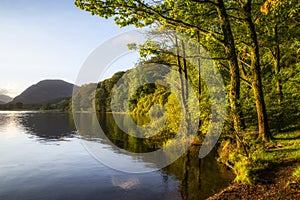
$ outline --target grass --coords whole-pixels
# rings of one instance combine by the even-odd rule
[[[244,184],[250,184],[255,183],[260,180],[260,176],[264,170],[272,170],[272,166],[279,165],[287,162],[291,162],[300,161],[300,129],[290,129],[289,131],[278,133],[274,135],[275,139],[270,141],[266,143],[262,143],[255,135],[251,134],[246,134],[248,138],[245,138],[245,143],[248,147],[248,155],[241,151],[231,147],[224,142],[221,151],[220,155],[219,160],[228,165],[229,163],[236,174],[235,182],[240,182]],[[293,176],[300,180],[300,167],[294,172]]]
[[[263,151],[262,157],[260,159],[264,160],[265,161],[275,163],[279,163],[289,161],[295,161],[300,159],[300,130],[296,130],[298,131],[294,131],[276,134],[275,136],[275,140],[272,141],[268,143],[266,147],[267,149]]]
[[[300,130],[293,130],[293,131],[278,133],[275,135],[275,139],[263,145],[263,147],[251,152],[250,156],[252,161],[249,167],[250,174],[254,183],[258,178],[258,174],[272,165],[279,165],[286,162],[294,162],[300,160]],[[300,180],[300,166],[295,173],[299,178]]]

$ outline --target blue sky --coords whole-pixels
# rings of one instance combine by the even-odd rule
[[[15,96],[31,85],[43,79],[62,79],[74,83],[80,68],[90,53],[103,42],[121,33],[134,29],[133,27],[120,28],[114,24],[113,19],[106,20],[96,16],[92,16],[88,13],[79,9],[73,5],[75,0],[1,0],[0,5],[0,71],[0,93],[5,93],[11,96]],[[132,67],[128,65],[114,71],[123,70],[121,69]]]

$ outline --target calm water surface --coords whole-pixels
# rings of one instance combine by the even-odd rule
[[[204,199],[228,185],[233,178],[232,174],[214,160],[214,152],[202,160],[198,159],[197,149],[191,150],[169,166],[161,170],[157,169],[155,172],[139,174],[130,174],[114,170],[102,164],[87,152],[82,141],[98,143],[107,151],[116,152],[114,148],[109,146],[102,140],[81,137],[76,133],[72,118],[68,113],[52,113],[0,111],[0,200],[18,199],[25,200],[41,200],[46,199],[61,200],[70,199],[75,200],[92,199],[105,200],[126,199],[130,200],[157,199],[173,200],[178,199]],[[122,148],[134,151],[140,151],[146,147],[138,140],[132,140],[124,135],[114,122],[112,116],[108,115],[99,119],[103,128],[113,143]],[[128,162],[134,163],[134,158],[129,158]],[[137,162],[144,163],[143,159]]]

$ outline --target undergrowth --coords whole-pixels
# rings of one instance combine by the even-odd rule
[[[235,172],[236,176],[235,181],[245,184],[251,184],[256,183],[259,179],[259,174],[264,170],[268,169],[272,165],[277,164],[277,165],[285,162],[298,161],[300,160],[300,130],[293,130],[280,133],[274,134],[274,139],[268,142],[263,143],[257,138],[257,134],[244,134],[244,136],[239,144],[234,143],[233,137],[231,138],[224,138],[219,148],[219,161],[225,164],[229,167]],[[293,175],[299,184],[300,176],[300,167],[295,170]]]

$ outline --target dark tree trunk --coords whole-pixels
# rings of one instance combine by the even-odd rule
[[[186,112],[185,114],[186,122],[187,127],[190,127],[191,123],[191,115],[189,106],[188,101],[189,96],[188,81],[188,71],[187,67],[186,56],[185,41],[183,40],[181,40],[182,56],[183,70],[183,74],[181,78],[183,85],[182,84],[183,94],[183,101]],[[189,130],[188,128],[187,130]]]
[[[185,94],[185,99],[188,99],[188,74],[187,68],[186,57],[186,53],[185,44],[183,40],[181,40],[182,49],[183,55],[182,53],[183,61],[183,69],[185,81],[184,80]]]
[[[244,5],[244,10],[246,14],[246,22],[248,26],[250,32],[250,36],[253,43],[252,47],[251,48],[251,70],[253,74],[253,78],[252,85],[256,102],[256,105],[258,121],[259,136],[262,140],[266,141],[270,139],[271,137],[268,121],[266,109],[263,92],[262,85],[261,73],[260,64],[259,45],[258,44],[257,36],[254,24],[252,20],[251,7],[252,7],[251,2],[251,0],[250,0]]]
[[[178,41],[178,38],[175,34],[175,42],[177,57],[176,55],[177,61],[178,69],[180,77],[181,92],[182,102],[184,106],[185,104],[185,99],[184,84],[182,77],[182,70],[183,72],[182,68],[180,56],[180,49]]]
[[[242,127],[241,115],[240,96],[240,81],[239,66],[236,51],[234,39],[232,32],[230,23],[228,15],[223,0],[219,0],[217,1],[218,3],[217,10],[220,20],[220,22],[224,37],[224,41],[225,51],[228,57],[228,62],[230,70],[230,101],[231,113],[233,118],[234,128],[237,134],[240,134],[241,131],[243,126]]]

